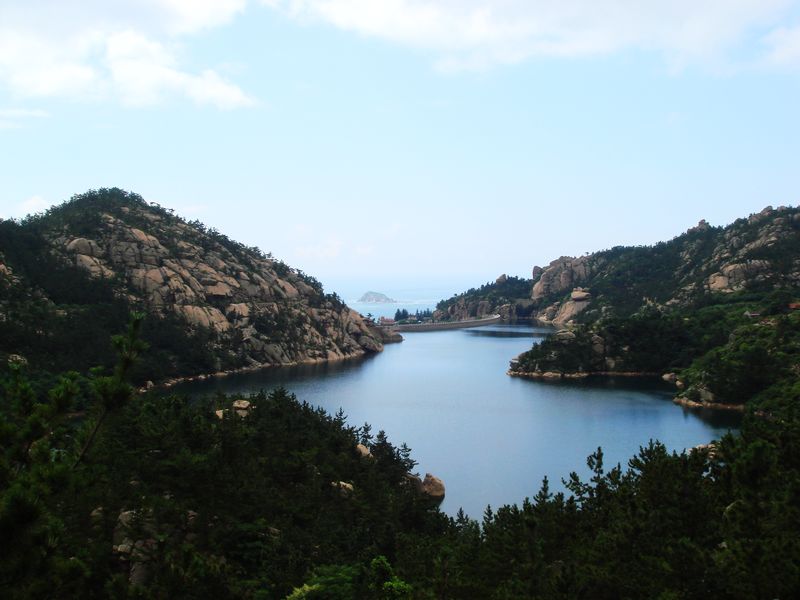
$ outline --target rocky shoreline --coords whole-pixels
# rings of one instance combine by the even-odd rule
[[[745,405],[741,404],[736,404],[698,401],[694,401],[682,396],[675,396],[673,399],[673,403],[687,408],[696,409],[706,409],[730,411],[743,412],[745,411]]]
[[[513,377],[547,381],[568,380],[582,380],[593,377],[599,377],[610,378],[614,377],[635,378],[651,378],[660,377],[666,382],[672,381],[659,373],[645,372],[620,372],[606,371],[571,373],[564,373],[551,371],[545,372],[521,372],[510,370],[506,374]],[[684,396],[678,395],[673,398],[673,403],[691,409],[703,409],[744,412],[745,404],[724,403],[692,400]]]
[[[532,372],[526,372],[509,370],[506,374],[510,376],[540,380],[558,380],[562,379],[573,380],[579,380],[594,377],[614,377],[637,378],[635,377],[650,378],[659,377],[660,373],[644,372],[625,372],[603,371],[582,372],[566,373],[551,371],[542,372],[538,371]]]
[[[243,367],[209,373],[170,378],[159,382],[148,381],[144,386],[137,389],[139,393],[160,389],[168,389],[180,384],[217,378],[223,378],[233,375],[250,373],[277,368],[340,362],[362,358],[371,353],[365,352],[361,353],[317,358],[309,358],[278,364],[271,363],[251,365]],[[402,335],[396,334],[390,338],[384,335],[383,344],[403,342]]]
[[[115,294],[127,298],[130,304],[154,316],[177,319],[186,334],[200,330],[213,332],[213,342],[207,342],[207,349],[218,364],[234,364],[243,369],[268,364],[291,364],[309,359],[331,359],[381,351],[386,338],[370,321],[349,307],[336,294],[327,294],[316,279],[254,248],[249,248],[195,222],[187,222],[164,209],[150,205],[140,198],[112,190],[99,198],[96,194],[71,201],[43,229],[42,238],[63,263],[82,270],[93,279],[114,280]],[[88,214],[95,216],[92,227],[60,226],[63,220],[83,218]]]

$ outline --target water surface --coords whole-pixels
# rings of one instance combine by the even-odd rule
[[[724,413],[699,415],[671,403],[672,390],[656,381],[646,382],[624,379],[588,382],[550,383],[507,377],[508,361],[529,348],[548,331],[521,325],[495,325],[473,329],[405,334],[405,342],[387,346],[381,354],[368,358],[323,365],[281,368],[182,385],[176,390],[191,392],[250,392],[284,386],[303,400],[335,413],[341,406],[353,426],[369,422],[374,433],[383,428],[394,444],[407,443],[422,475],[429,471],[445,480],[447,494],[442,509],[453,515],[461,506],[471,517],[480,517],[485,507],[519,502],[537,492],[546,474],[556,489],[572,470],[586,476],[586,456],[602,445],[608,466],[625,462],[651,439],[659,439],[671,449],[680,450],[710,441],[738,424],[738,416]]]

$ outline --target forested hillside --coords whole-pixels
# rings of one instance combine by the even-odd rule
[[[441,301],[438,306],[440,319],[464,319],[499,312],[508,319],[532,317],[541,323],[562,326],[570,322],[585,323],[612,317],[626,318],[646,306],[685,307],[708,304],[711,298],[743,292],[763,294],[778,289],[792,288],[800,285],[800,209],[789,207],[767,208],[759,213],[740,219],[725,227],[714,227],[704,221],[674,239],[649,246],[620,246],[579,257],[559,257],[545,267],[534,266],[531,280],[503,275],[496,280]]]
[[[140,196],[117,189],[104,189],[80,195],[44,213],[18,221],[0,221],[0,360],[18,353],[35,369],[54,373],[69,369],[85,370],[96,365],[110,366],[112,354],[108,339],[123,327],[131,310],[143,310],[152,317],[144,322],[143,338],[150,344],[151,352],[134,376],[139,381],[270,365],[337,359],[382,350],[383,334],[342,302],[336,294],[326,294],[316,279],[290,267],[255,248],[249,248],[200,223],[184,221],[169,210],[144,201]]]
[[[139,381],[253,357],[254,344],[245,344],[241,310],[222,310],[239,298],[255,320],[275,307],[333,321],[334,326],[286,337],[284,349],[311,358],[306,343],[318,334],[327,348],[365,350],[356,337],[371,335],[371,329],[337,327],[355,316],[316,288],[314,280],[264,256],[115,189],[90,194],[31,221],[1,223],[3,368],[0,377],[0,595],[8,599],[92,598],[335,599],[704,599],[794,598],[800,595],[800,313],[794,312],[796,245],[779,236],[764,246],[771,266],[738,288],[665,291],[635,307],[618,306],[590,287],[569,290],[570,302],[600,301],[598,306],[519,359],[516,369],[527,375],[636,371],[672,374],[691,403],[749,402],[740,432],[679,455],[652,440],[624,465],[605,465],[601,448],[588,457],[589,481],[564,472],[562,482],[531,482],[532,497],[513,506],[487,507],[483,515],[448,517],[437,508],[444,491],[434,477],[420,478],[410,449],[390,442],[386,436],[305,404],[283,391],[205,400],[136,389]],[[465,304],[486,293],[503,302],[529,283],[510,278],[465,294]],[[196,307],[209,316],[221,313],[229,326],[203,325],[189,319],[186,307]],[[247,281],[261,290],[262,299],[249,301]],[[195,296],[172,280],[180,265],[189,273],[179,277]],[[647,277],[631,275],[631,290]],[[700,282],[719,281],[703,270]],[[167,237],[163,231],[183,231],[184,237]]]
[[[450,299],[440,301],[437,305],[434,319],[438,321],[459,320],[465,320],[483,317],[494,314],[499,314],[509,320],[531,318],[534,308],[534,303],[529,299],[532,282],[533,281],[503,274],[493,282],[486,283],[478,288],[472,288],[462,293],[453,295]]]
[[[601,449],[587,459],[593,475],[587,482],[565,472],[565,492],[555,492],[545,479],[538,493],[516,506],[487,508],[481,520],[445,516],[412,471],[415,465],[407,448],[393,446],[383,434],[348,425],[343,415],[331,416],[298,402],[283,391],[207,402],[150,393],[141,396],[127,382],[134,363],[148,352],[136,336],[140,316],[136,316],[127,334],[113,339],[118,359],[113,371],[62,375],[49,391],[37,394],[20,363],[14,363],[0,388],[0,596],[13,600],[35,598],[149,598],[458,599],[791,598],[800,593],[800,452],[797,404],[781,405],[769,419],[747,415],[741,432],[702,449],[676,456],[654,441],[623,465],[604,465]]]
[[[512,363],[510,374],[549,379],[615,374],[647,374],[661,376],[677,385],[677,401],[689,406],[743,405],[750,401],[761,410],[773,410],[780,404],[792,404],[797,397],[800,357],[800,232],[800,210],[793,208],[767,209],[724,228],[713,228],[704,224],[672,240],[652,247],[617,248],[578,259],[560,259],[539,273],[531,294],[543,320],[563,328]]]
[[[723,295],[746,291],[768,291],[800,285],[800,209],[789,207],[767,208],[759,213],[740,219],[725,227],[714,227],[703,221],[695,227],[671,240],[650,246],[625,247],[621,246],[576,258],[560,257],[544,268],[534,266],[532,295],[538,319],[561,326],[572,320],[587,322],[606,316],[627,317],[647,305],[687,307],[707,302],[710,295]]]

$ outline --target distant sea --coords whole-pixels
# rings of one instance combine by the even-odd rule
[[[397,310],[406,310],[411,314],[428,309],[435,310],[437,302],[450,297],[455,293],[459,293],[463,290],[421,288],[419,289],[403,289],[399,290],[383,289],[365,290],[358,294],[351,294],[344,299],[348,306],[364,315],[370,314],[375,318],[386,317],[393,318]],[[397,301],[390,303],[368,303],[357,301],[366,291],[374,291],[382,293]]]

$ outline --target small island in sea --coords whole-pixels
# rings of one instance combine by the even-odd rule
[[[364,293],[359,300],[359,302],[366,303],[396,303],[397,301],[391,298],[380,292],[369,291]]]

